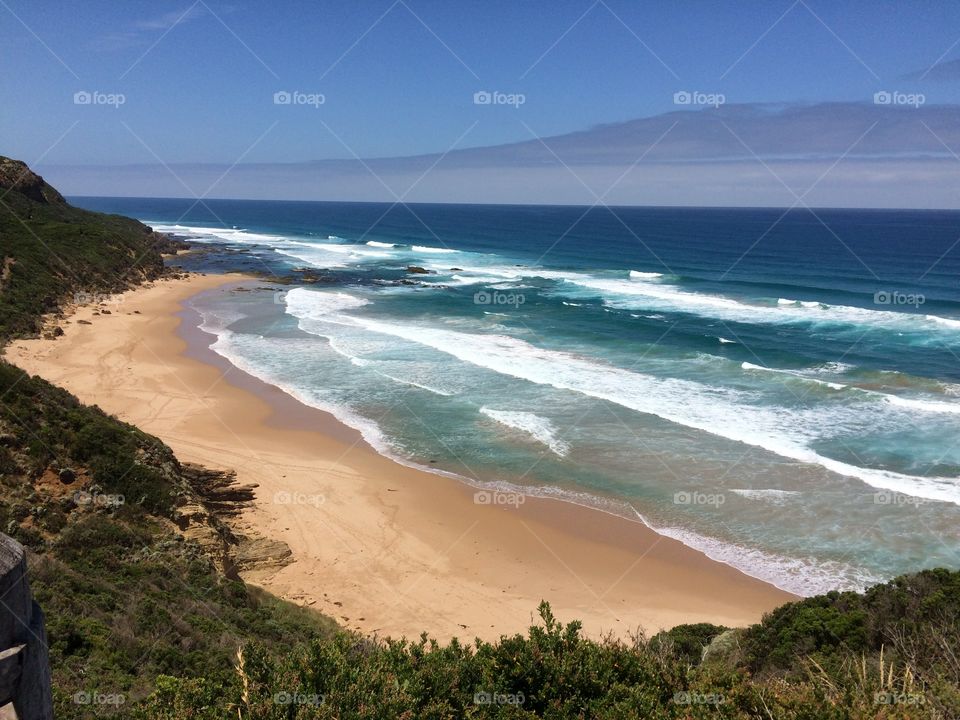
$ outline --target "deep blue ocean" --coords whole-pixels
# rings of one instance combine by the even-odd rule
[[[213,252],[183,262],[194,269],[243,268],[271,275],[309,272],[315,281],[195,300],[217,352],[241,368],[360,429],[371,444],[392,457],[494,490],[556,496],[636,519],[760,578],[801,594],[865,585],[925,566],[960,567],[960,220],[958,212],[902,211],[499,206],[96,198],[71,198],[78,206],[135,217],[156,228],[208,246]]]

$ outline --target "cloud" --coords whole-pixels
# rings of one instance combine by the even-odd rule
[[[186,8],[177,11],[173,11],[157,17],[136,22],[135,26],[139,29],[151,31],[166,31],[181,23],[200,18],[207,14],[206,6],[202,4],[199,1]]]
[[[198,1],[192,5],[161,15],[136,21],[131,24],[126,28],[101,35],[88,44],[89,48],[97,51],[106,52],[121,51],[136,47],[141,47],[155,41],[157,33],[168,32],[178,25],[201,18],[209,14],[206,5]]]
[[[960,59],[944,62],[939,62],[928,68],[917,70],[902,76],[902,80],[918,81],[927,80],[945,82],[955,81],[960,80]]]

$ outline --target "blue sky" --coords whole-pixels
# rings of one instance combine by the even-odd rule
[[[0,0],[0,43],[4,48],[4,72],[0,74],[2,153],[47,167],[76,165],[286,163],[342,158],[406,156],[555,136],[610,123],[678,111],[673,94],[682,91],[722,94],[727,103],[869,102],[879,90],[923,93],[927,105],[960,102],[960,7],[957,3],[800,1],[643,3],[612,0],[499,1],[381,0],[366,2],[144,2],[137,0]],[[523,105],[476,105],[473,94],[481,90],[523,95]],[[323,97],[323,104],[275,105],[278,90]],[[103,104],[75,105],[75,92],[100,92]],[[120,106],[107,100],[110,95],[124,98]]]

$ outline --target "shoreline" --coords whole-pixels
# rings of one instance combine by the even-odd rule
[[[199,328],[185,302],[202,292],[232,292],[236,286],[259,279],[236,275],[192,275],[184,279],[159,281],[123,294],[111,314],[95,316],[90,305],[75,310],[59,339],[14,340],[4,352],[8,360],[164,440],[182,460],[236,470],[238,482],[258,484],[256,502],[241,516],[239,526],[290,546],[293,562],[282,568],[241,573],[245,580],[289,600],[311,606],[362,632],[415,638],[423,631],[444,641],[451,637],[491,639],[526,630],[543,598],[561,621],[582,620],[586,635],[627,637],[641,627],[649,637],[660,629],[690,621],[742,626],[795,597],[634,521],[600,510],[558,499],[529,496],[517,507],[474,503],[476,488],[447,476],[398,463],[372,449],[357,430],[240,370],[209,348],[213,336]]]

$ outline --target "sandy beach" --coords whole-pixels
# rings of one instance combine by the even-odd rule
[[[526,629],[544,598],[561,620],[581,619],[588,635],[597,637],[609,632],[624,637],[641,628],[648,634],[687,621],[744,626],[793,596],[657,534],[641,524],[560,501],[527,497],[519,506],[475,503],[474,489],[449,478],[403,466],[374,452],[357,433],[326,413],[308,407],[226,363],[206,347],[215,338],[197,329],[181,303],[199,292],[229,293],[250,280],[241,276],[195,276],[160,281],[110,300],[110,314],[95,314],[94,306],[76,308],[59,339],[16,340],[6,349],[6,359],[166,441],[183,461],[236,470],[240,482],[258,484],[256,503],[241,519],[244,527],[290,546],[293,562],[281,569],[253,571],[245,579],[289,600],[316,608],[351,628],[381,635],[417,637],[423,630],[438,638],[491,639]]]

